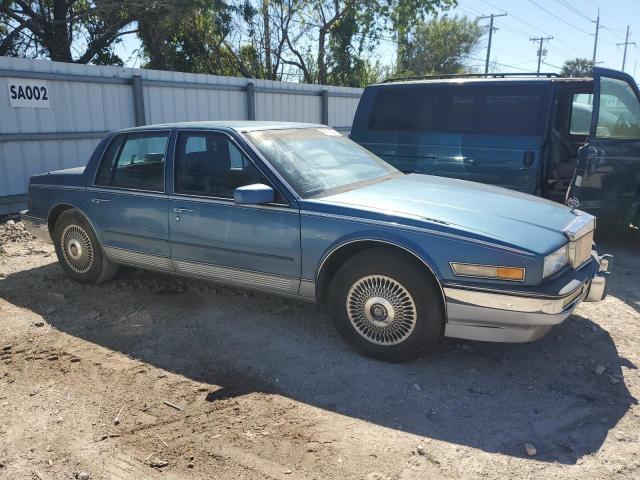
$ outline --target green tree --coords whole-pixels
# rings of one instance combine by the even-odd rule
[[[0,17],[6,19],[7,34],[0,39],[0,53],[34,57],[46,57],[57,61],[81,63],[99,62],[122,63],[113,53],[113,46],[124,36],[135,32],[134,22],[155,12],[162,11],[166,13],[177,10],[185,3],[178,0],[156,0],[152,2],[139,0],[0,0]]]
[[[561,76],[568,77],[588,77],[593,75],[593,69],[594,65],[593,61],[589,60],[585,58],[576,58],[574,59],[565,61],[562,67],[561,72]]]
[[[406,41],[402,56],[398,58],[397,70],[396,74],[404,76],[413,75],[452,74],[465,72],[465,65],[468,58],[478,49],[483,32],[481,27],[474,21],[470,20],[466,17],[455,17],[444,16],[425,22],[419,22],[414,31]]]

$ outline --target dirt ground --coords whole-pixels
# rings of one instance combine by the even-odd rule
[[[640,374],[640,241],[607,242],[604,249],[616,255],[610,298],[600,304],[582,304],[574,315],[539,341],[528,344],[497,344],[443,340],[428,357],[404,364],[385,364],[356,355],[340,340],[323,310],[318,306],[137,270],[126,270],[115,280],[102,286],[82,286],[65,278],[51,246],[30,238],[20,224],[0,228],[0,478],[5,479],[237,479],[366,479],[479,478],[562,479],[640,478]]]

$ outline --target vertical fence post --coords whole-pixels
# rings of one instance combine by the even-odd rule
[[[136,126],[142,126],[146,124],[145,111],[144,99],[143,86],[143,80],[141,75],[135,75],[132,77],[133,95],[134,107],[134,111]]]
[[[329,92],[326,88],[321,91],[321,123],[325,125],[329,125]]]
[[[247,116],[248,120],[256,120],[256,109],[255,90],[255,86],[253,82],[248,82],[246,86],[247,100]]]

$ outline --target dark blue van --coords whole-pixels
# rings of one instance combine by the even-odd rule
[[[596,214],[601,222],[626,226],[640,223],[640,93],[633,79],[625,73],[595,67],[593,78],[563,78],[553,74],[530,75],[504,74],[451,76],[393,80],[367,87],[360,101],[351,131],[351,138],[403,171],[437,175],[497,185],[561,202]]]

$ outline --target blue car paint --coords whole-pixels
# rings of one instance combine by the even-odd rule
[[[198,272],[183,270],[180,262],[226,267],[225,272],[255,272],[264,289],[314,299],[320,292],[317,282],[323,265],[333,253],[355,242],[378,242],[382,245],[394,245],[419,258],[432,273],[441,287],[485,287],[508,294],[556,297],[570,282],[585,282],[598,271],[599,261],[594,257],[578,271],[566,267],[547,280],[542,279],[543,257],[567,241],[561,230],[575,218],[574,212],[560,205],[508,190],[457,180],[419,175],[402,175],[374,184],[316,199],[296,198],[277,174],[247,141],[242,132],[254,128],[293,128],[287,123],[240,123],[232,127],[205,122],[162,126],[173,131],[168,151],[164,193],[132,192],[113,192],[111,188],[93,186],[94,175],[111,136],[101,142],[85,169],[55,172],[32,177],[29,187],[33,206],[28,215],[46,222],[55,207],[69,205],[80,210],[93,225],[101,245],[157,256],[172,257],[166,269],[199,276]],[[283,205],[237,205],[231,202],[177,195],[173,189],[173,147],[177,131],[186,129],[213,130],[231,135],[286,201]],[[509,282],[489,279],[456,277],[449,264],[454,262],[525,267],[527,276],[523,282]],[[106,196],[112,202],[96,203],[92,201]],[[272,289],[265,281],[278,282],[283,281]],[[101,213],[95,213],[102,206],[108,207]],[[189,210],[178,213],[173,208]]]

